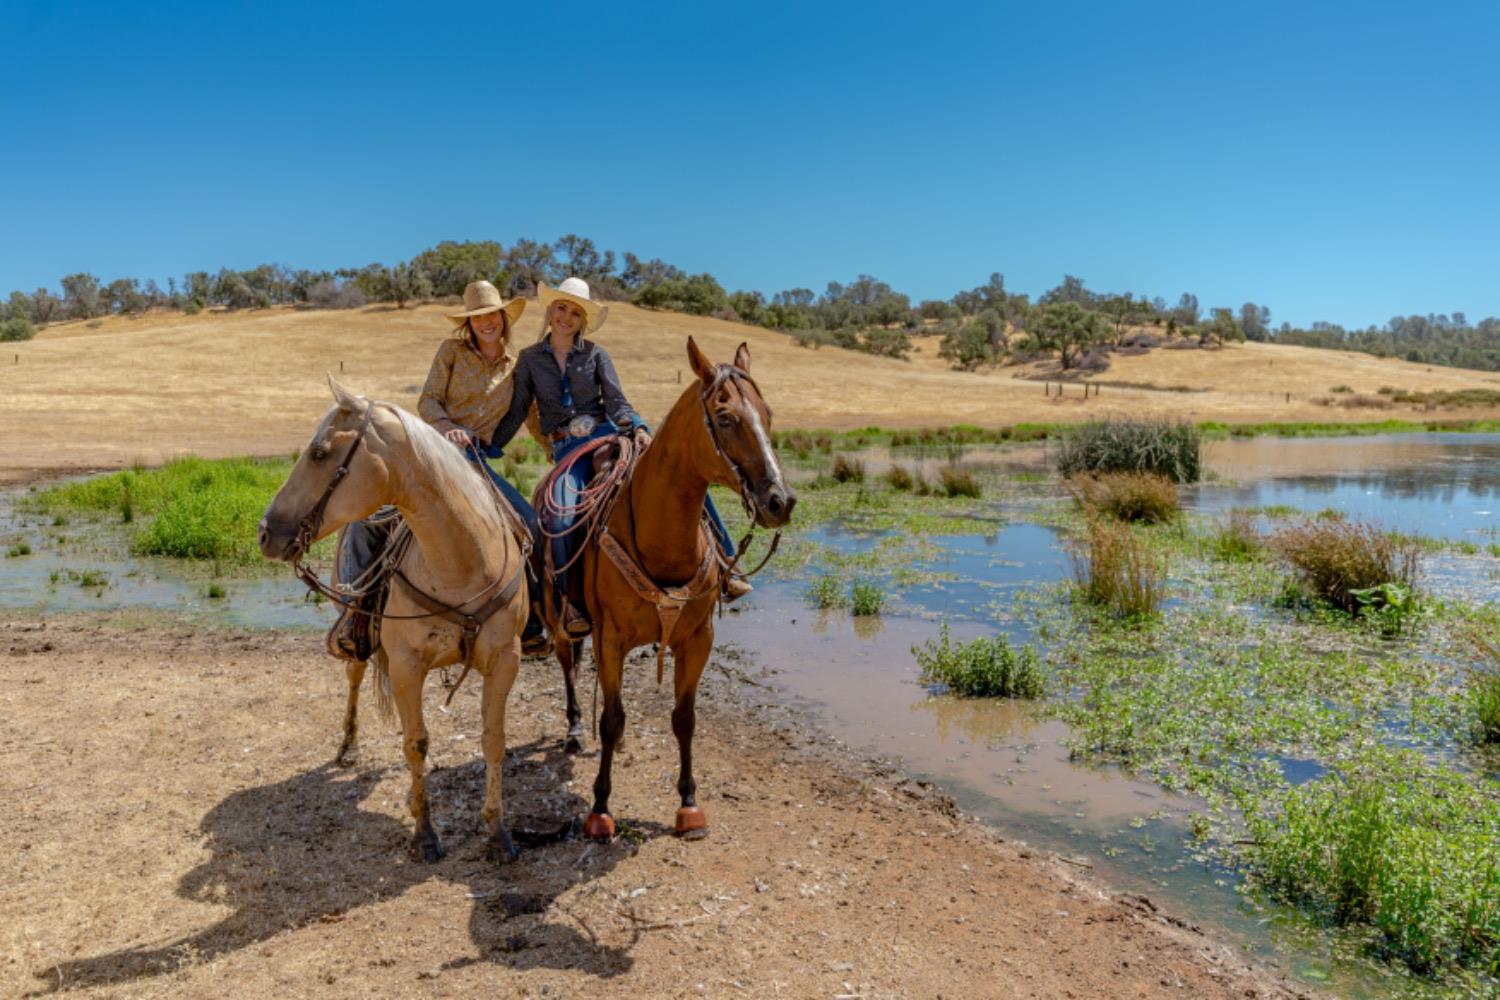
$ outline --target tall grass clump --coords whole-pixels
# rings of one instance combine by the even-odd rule
[[[940,474],[939,485],[944,495],[950,498],[963,497],[978,498],[981,494],[980,486],[975,476],[970,471],[951,465],[943,467]]]
[[[1037,652],[1028,644],[1018,651],[1013,650],[1004,635],[978,638],[967,643],[952,643],[947,623],[941,625],[940,638],[912,648],[923,677],[928,682],[945,686],[952,694],[962,697],[1038,698],[1043,692],[1043,679]]]
[[[905,466],[898,464],[893,464],[885,475],[886,482],[894,490],[905,492],[913,491],[917,481],[921,477]]]
[[[808,599],[817,608],[827,610],[845,607],[848,602],[843,581],[834,575],[823,575],[816,578],[808,588]]]
[[[1129,525],[1104,518],[1094,518],[1088,524],[1087,535],[1081,548],[1073,553],[1073,567],[1078,592],[1090,605],[1106,610],[1122,619],[1143,619],[1155,616],[1166,593],[1168,573],[1167,556],[1143,543]]]
[[[1214,558],[1226,562],[1249,562],[1260,558],[1264,550],[1264,540],[1258,530],[1253,516],[1246,510],[1233,510],[1210,538],[1209,549]]]
[[[838,483],[857,482],[863,482],[865,475],[865,467],[862,461],[840,453],[834,457],[830,473],[831,477]]]
[[[1415,751],[1383,749],[1370,750],[1336,771],[1288,791],[1278,807],[1247,816],[1255,845],[1249,856],[1252,877],[1274,897],[1305,907],[1330,924],[1366,929],[1369,948],[1380,957],[1395,960],[1426,976],[1461,968],[1493,975],[1500,970],[1500,799],[1427,762]]]
[[[1282,528],[1271,538],[1271,546],[1291,564],[1303,583],[1317,600],[1354,615],[1366,610],[1378,613],[1385,607],[1410,602],[1419,568],[1420,545],[1415,540],[1359,522],[1350,521],[1342,517],[1328,519],[1316,518]]]
[[[1466,693],[1473,721],[1475,738],[1479,742],[1489,744],[1500,744],[1500,649],[1489,639],[1477,633],[1471,636],[1471,640],[1482,659],[1481,663],[1471,668]]]
[[[1148,523],[1162,523],[1174,520],[1179,511],[1179,498],[1176,484],[1167,477],[1151,473],[1126,472],[1076,476],[1066,481],[1066,487],[1086,513],[1093,515],[1102,513],[1118,520]]]
[[[1087,473],[1125,472],[1148,473],[1166,477],[1176,483],[1198,482],[1201,474],[1201,432],[1192,424],[1162,420],[1139,420],[1109,419],[1081,424],[1067,433],[1058,454],[1057,465],[1059,472],[1066,477]]]

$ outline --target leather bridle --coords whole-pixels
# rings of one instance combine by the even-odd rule
[[[708,435],[717,455],[731,470],[739,484],[739,497],[750,524],[749,530],[737,546],[737,550],[725,567],[726,572],[733,571],[750,545],[755,529],[759,526],[762,512],[748,478],[738,463],[729,455],[719,438],[717,427],[710,409],[711,400],[726,382],[734,382],[749,406],[748,398],[740,383],[748,383],[759,399],[764,399],[757,384],[749,373],[732,364],[715,365],[713,378],[700,393],[700,402]],[[756,568],[742,574],[750,577],[767,564],[779,545],[781,530],[776,528],[768,553]]]
[[[299,522],[296,535],[297,557],[295,565],[300,569],[302,560],[310,549],[321,528],[326,508],[337,488],[347,476],[352,459],[363,441],[370,425],[374,407],[374,402],[367,402],[363,418],[355,438],[345,453],[331,480],[318,501]]]

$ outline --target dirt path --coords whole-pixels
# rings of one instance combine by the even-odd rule
[[[856,761],[812,734],[791,710],[746,699],[755,689],[733,666],[710,668],[699,719],[698,776],[713,835],[690,845],[670,836],[676,761],[666,698],[639,657],[627,674],[628,744],[616,773],[616,815],[632,833],[605,847],[567,840],[528,848],[519,863],[499,870],[480,858],[477,684],[464,687],[447,716],[430,695],[434,808],[449,857],[429,867],[407,859],[406,775],[393,729],[369,710],[361,762],[348,770],[329,766],[342,706],[343,676],[311,634],[200,633],[176,624],[139,625],[0,617],[0,795],[8,806],[0,874],[0,996],[59,991],[96,996],[291,996],[1284,997],[1302,994],[1196,930],[1172,923],[1141,898],[1117,897],[957,816],[944,796]],[[513,827],[547,832],[584,811],[596,761],[560,754],[561,696],[555,665],[528,661],[510,703],[506,801]]]

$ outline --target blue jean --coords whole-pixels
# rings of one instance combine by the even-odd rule
[[[474,448],[465,448],[464,453],[467,458],[482,469],[523,519],[534,541],[539,538],[537,515],[531,504],[524,498],[518,489],[502,476],[487,462],[482,460]]]
[[[573,525],[577,517],[564,509],[576,505],[580,494],[593,477],[593,464],[591,457],[576,461],[552,486],[551,501],[559,512],[553,516],[549,529],[556,534]],[[581,445],[594,439],[620,433],[611,421],[603,420],[587,438],[569,438],[553,444],[553,459],[556,464]],[[583,535],[582,531],[568,533],[551,541],[554,566],[565,566],[573,556]],[[709,516],[718,544],[727,555],[733,556],[735,546],[710,496],[705,496],[705,509]],[[566,592],[566,574],[559,574],[558,585]]]

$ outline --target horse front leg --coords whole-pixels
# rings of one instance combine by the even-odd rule
[[[604,637],[602,629],[596,628],[594,635],[594,655],[603,703],[600,725],[601,754],[599,770],[593,787],[594,804],[584,823],[584,833],[589,839],[607,841],[614,836],[615,826],[608,804],[611,788],[612,759],[624,731],[625,719],[622,696],[624,649],[618,639]]]
[[[581,722],[581,714],[576,687],[576,678],[582,657],[583,644],[582,640],[568,640],[564,638],[556,646],[559,661],[562,667],[566,693],[566,716],[568,727],[563,749],[566,754],[579,754],[583,748],[584,731]]]
[[[367,664],[363,661],[348,661],[345,666],[348,683],[348,689],[342,742],[335,758],[335,765],[347,768],[355,762],[355,752],[357,744],[357,710],[359,689],[365,673]]]
[[[505,827],[502,788],[505,747],[505,712],[509,693],[517,673],[521,653],[519,636],[515,635],[497,651],[484,678],[481,705],[483,722],[482,747],[486,765],[486,793],[481,819],[491,828],[485,851],[487,859],[496,864],[504,864],[519,858],[519,852]]]
[[[674,707],[671,715],[673,732],[679,744],[680,770],[678,785],[681,804],[675,815],[675,832],[685,839],[696,840],[707,836],[708,830],[705,814],[696,802],[696,784],[692,767],[692,744],[695,728],[695,711],[697,686],[712,650],[713,636],[712,622],[710,618],[697,631],[672,644],[674,689]]]
[[[403,749],[411,774],[409,807],[416,825],[411,845],[412,853],[424,862],[435,862],[443,857],[443,850],[431,821],[425,782],[426,757],[428,750],[428,737],[422,712],[421,694],[425,671],[416,654],[410,649],[391,654],[390,673],[394,698],[403,732]]]

